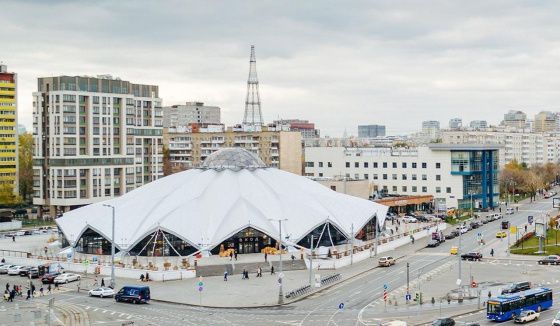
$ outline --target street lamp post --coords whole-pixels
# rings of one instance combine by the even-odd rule
[[[103,204],[103,206],[112,208],[112,226],[111,247],[111,288],[115,288],[115,266],[114,262],[115,254],[115,207],[111,205],[107,204]]]
[[[283,221],[287,221],[287,219],[270,219],[268,220],[274,221],[278,221],[279,229],[279,249],[280,253],[279,266],[279,274],[278,279],[279,287],[278,304],[282,304],[284,303],[283,296],[283,273],[282,252],[282,223]]]

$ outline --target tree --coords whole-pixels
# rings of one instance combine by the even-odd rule
[[[31,200],[33,191],[33,164],[32,160],[33,144],[33,139],[31,134],[27,132],[19,136],[18,161],[19,159],[18,165],[19,193],[23,200],[28,202]]]
[[[164,176],[167,176],[172,174],[173,173],[172,171],[170,159],[170,152],[168,147],[164,145],[163,148],[163,172]]]
[[[21,199],[18,195],[14,193],[14,188],[13,184],[7,183],[3,183],[1,184],[0,185],[0,204],[9,206],[10,205],[15,205],[20,203]]]
[[[527,194],[528,193],[531,197],[531,201],[534,201],[538,190],[543,188],[544,187],[544,183],[540,177],[533,171],[527,171],[525,176],[524,177],[524,181],[523,188]]]

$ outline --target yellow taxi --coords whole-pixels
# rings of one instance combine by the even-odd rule
[[[455,255],[457,255],[458,251],[458,247],[456,246],[452,246],[450,250],[450,254]]]
[[[500,231],[496,233],[496,238],[503,238],[507,237],[507,233],[504,231]]]

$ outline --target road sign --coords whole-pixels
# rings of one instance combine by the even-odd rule
[[[198,291],[201,292],[203,291],[203,287],[201,285],[199,288],[198,286]]]
[[[515,235],[517,232],[517,227],[515,226],[511,226],[510,229],[510,234]]]
[[[388,284],[384,284],[383,286],[384,290],[387,290],[388,288]]]
[[[407,293],[405,296],[405,300],[408,301],[412,300],[411,299],[411,294]]]
[[[457,279],[456,283],[458,286],[461,285],[462,281],[461,279]]]
[[[528,216],[528,224],[532,225],[533,221],[534,221],[534,217],[532,216]]]
[[[474,281],[472,281],[471,284],[471,288],[476,288],[477,287],[477,283]]]
[[[204,283],[202,282],[198,282],[198,286],[200,287],[204,286]]]
[[[340,303],[338,307],[340,310],[344,309],[344,303]]]

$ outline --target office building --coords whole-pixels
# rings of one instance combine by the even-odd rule
[[[220,113],[220,107],[214,106],[206,106],[201,102],[187,102],[183,105],[175,105],[163,107],[163,124],[164,128],[182,126],[186,126],[193,123],[200,124],[221,124]]]
[[[136,84],[106,75],[95,77],[61,76],[38,79],[38,91],[33,94],[34,180],[34,203],[48,209],[51,217],[60,212],[118,196],[157,179],[163,175],[162,157],[163,145],[162,134],[163,116],[158,86]]]
[[[458,129],[462,128],[462,119],[460,118],[454,118],[449,120],[449,129]]]
[[[431,140],[434,140],[439,138],[440,130],[440,125],[439,121],[430,120],[428,121],[423,121],[422,124],[422,134],[426,137]]]
[[[411,148],[365,148],[319,147],[306,148],[305,167],[305,175],[311,177],[344,177],[359,180],[369,180],[372,185],[372,190],[382,194],[415,196],[422,195],[433,195],[436,208],[442,210],[453,207],[470,208],[472,204],[476,208],[486,208],[498,205],[499,198],[498,171],[498,153],[499,145],[475,145],[432,144]]]
[[[543,132],[545,133],[558,131],[557,116],[553,112],[547,111],[542,111],[535,115],[533,128],[535,132]]]
[[[369,138],[382,137],[386,136],[386,126],[382,125],[359,125],[358,128],[358,137],[361,138]]]
[[[487,121],[485,120],[474,120],[470,122],[469,126],[471,129],[478,130],[482,130],[487,128],[488,126]]]
[[[511,110],[504,114],[504,118],[502,122],[502,125],[509,127],[523,129],[527,127],[527,116],[524,112],[517,110]]]
[[[302,135],[302,139],[319,138],[320,136],[320,130],[315,128],[315,124],[307,120],[293,119],[284,119],[280,120],[276,120],[272,123],[278,126],[285,126],[287,130],[294,131],[299,131]]]
[[[18,146],[17,127],[18,123],[17,114],[17,73],[8,72],[6,65],[0,63],[0,186],[7,186],[12,188],[14,193],[18,193]]]
[[[169,157],[172,173],[188,169],[200,167],[205,158],[222,148],[229,147],[236,147],[246,149],[258,156],[267,166],[277,168],[300,175],[302,171],[302,137],[299,131],[284,131],[273,126],[263,126],[260,131],[247,131],[240,125],[224,129],[223,125],[215,125],[201,126],[193,125],[188,127],[164,128],[164,142],[169,150]]]

